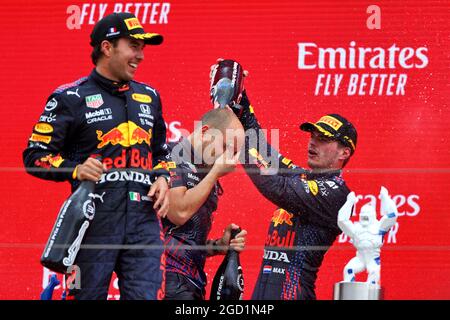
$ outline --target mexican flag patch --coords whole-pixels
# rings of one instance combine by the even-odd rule
[[[139,193],[135,192],[129,192],[130,199],[131,201],[135,201],[140,202],[141,200],[141,195]]]

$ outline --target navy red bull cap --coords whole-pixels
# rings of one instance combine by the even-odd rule
[[[147,44],[152,45],[160,45],[163,41],[163,36],[156,33],[146,33],[136,16],[127,12],[121,12],[119,13],[113,13],[102,18],[94,27],[90,36],[91,40],[90,44],[94,47],[95,45],[99,44],[104,40],[110,40],[122,37],[130,37],[135,39],[142,40]]]
[[[322,117],[315,123],[310,122],[306,122],[300,125],[300,129],[308,132],[315,131],[319,132],[325,136],[334,138],[343,144],[351,149],[351,153],[353,154],[356,148],[357,138],[357,132],[353,124],[343,117],[337,114],[329,114]]]

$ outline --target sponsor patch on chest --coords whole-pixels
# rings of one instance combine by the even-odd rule
[[[95,109],[100,107],[104,102],[101,94],[97,94],[93,95],[87,96],[85,98],[86,105],[88,108],[92,108]]]

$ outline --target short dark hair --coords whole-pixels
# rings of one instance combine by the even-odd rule
[[[97,65],[97,63],[99,59],[103,54],[101,50],[101,43],[94,45],[92,52],[91,53],[91,59],[94,65]],[[114,46],[112,47],[117,47],[117,43],[119,39],[120,38],[115,38],[117,39],[106,40],[108,41]]]
[[[352,156],[353,155],[352,148],[351,148],[348,146],[343,144],[342,142],[338,141],[337,141],[340,147],[345,148],[350,148],[351,150],[351,152],[348,158],[343,161],[342,168],[344,168],[347,164]]]
[[[208,125],[212,128],[218,129],[219,130],[223,132],[225,132],[234,116],[233,110],[217,108],[209,111],[202,116],[199,126]]]

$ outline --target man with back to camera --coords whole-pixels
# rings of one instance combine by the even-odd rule
[[[311,170],[299,168],[272,148],[265,138],[244,90],[240,103],[242,110],[232,107],[246,130],[245,150],[241,154],[240,160],[253,183],[263,196],[279,207],[273,214],[265,244],[263,260],[252,297],[255,300],[293,300],[316,299],[315,284],[318,272],[326,252],[341,232],[337,224],[338,211],[346,201],[350,191],[342,178],[342,169],[354,153],[357,141],[357,132],[353,125],[345,118],[337,114],[329,114],[322,117],[315,123],[307,122],[300,125],[300,129],[311,134],[308,146],[308,157],[307,162]]]
[[[169,192],[170,204],[168,214],[163,221],[166,237],[166,300],[204,300],[206,283],[207,279],[204,269],[206,257],[227,252],[228,245],[239,252],[244,250],[246,231],[242,230],[234,239],[230,241],[231,230],[239,227],[234,224],[227,225],[222,238],[214,240],[206,240],[212,225],[212,213],[217,210],[218,197],[223,192],[218,179],[234,170],[237,161],[238,153],[244,143],[244,132],[241,124],[232,111],[227,109],[215,109],[206,113],[197,124],[193,133],[179,142],[169,144],[173,160],[176,164],[176,168],[171,171],[171,188]],[[206,246],[206,250],[199,247]]]
[[[169,173],[164,163],[168,158],[165,123],[162,116],[160,96],[156,90],[145,84],[133,81],[138,65],[144,60],[144,45],[160,45],[164,38],[158,34],[146,33],[137,18],[129,13],[113,13],[98,21],[90,36],[93,49],[91,56],[95,68],[89,76],[59,87],[49,97],[44,111],[34,129],[28,145],[23,154],[24,163],[29,173],[43,179],[71,182],[73,192],[82,180],[97,181],[95,193],[102,196],[95,199],[96,214],[92,224],[87,231],[82,245],[93,245],[101,248],[79,250],[75,263],[81,272],[81,288],[69,292],[68,298],[83,299],[106,299],[113,270],[118,275],[121,299],[162,299],[164,295],[164,269],[163,238],[160,218],[165,216],[169,207],[168,184]],[[153,246],[151,249],[142,248],[116,249],[121,245]],[[102,162],[95,159],[100,155]]]

